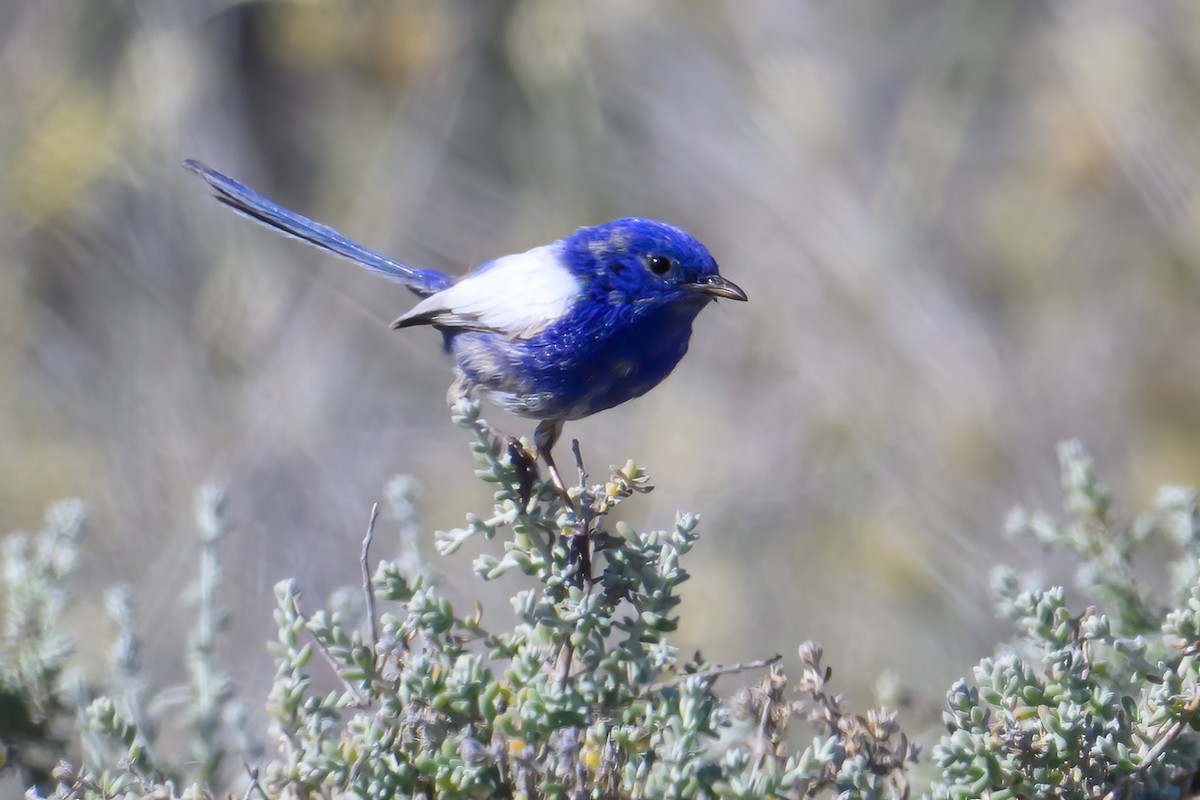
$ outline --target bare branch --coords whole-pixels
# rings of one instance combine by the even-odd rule
[[[370,628],[371,653],[373,658],[377,657],[378,635],[378,625],[376,617],[375,598],[372,579],[368,562],[369,548],[373,539],[375,527],[379,513],[379,505],[377,501],[372,507],[368,528],[362,543],[360,561],[366,612]]]
[[[723,675],[734,674],[750,670],[766,668],[782,660],[782,655],[777,654],[772,657],[729,665],[717,665],[701,671],[680,674],[671,679],[653,684],[647,689],[647,694],[654,694],[681,683],[691,677],[716,678]]]

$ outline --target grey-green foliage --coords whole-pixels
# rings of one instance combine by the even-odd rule
[[[1072,612],[1061,588],[1022,588],[1022,579],[1006,567],[993,575],[999,608],[1016,624],[1020,639],[977,665],[972,683],[962,679],[948,692],[947,734],[933,750],[943,774],[931,790],[934,798],[1172,798],[1189,796],[1200,762],[1200,744],[1195,717],[1200,701],[1197,656],[1200,651],[1199,517],[1196,491],[1177,488],[1162,489],[1154,511],[1122,526],[1112,518],[1110,495],[1096,479],[1091,460],[1076,442],[1059,446],[1067,519],[1015,511],[1008,529],[1074,555],[1078,561],[1077,582],[1084,595],[1097,603]],[[1178,549],[1167,593],[1157,599],[1135,579],[1132,558],[1142,544],[1157,536],[1171,540]]]
[[[336,593],[328,607],[307,611],[296,583],[285,580],[276,586],[276,674],[267,704],[279,750],[268,760],[231,734],[239,718],[229,681],[215,664],[215,637],[226,617],[215,601],[219,568],[216,546],[225,534],[222,494],[205,489],[198,506],[202,553],[196,591],[199,622],[189,644],[190,686],[145,701],[130,596],[118,588],[107,601],[117,626],[110,682],[103,694],[76,693],[85,765],[78,769],[63,761],[53,771],[56,798],[177,797],[176,786],[194,780],[181,796],[197,798],[236,784],[222,767],[234,753],[251,766],[239,781],[245,796],[280,797],[812,797],[835,792],[843,797],[906,797],[906,767],[917,751],[899,730],[894,712],[879,709],[862,716],[845,713],[815,644],[801,646],[800,697],[792,696],[777,657],[725,668],[682,658],[667,637],[677,626],[678,587],[689,577],[680,562],[698,542],[698,518],[683,513],[665,530],[638,532],[607,520],[613,507],[650,490],[648,476],[631,461],[600,484],[576,487],[568,503],[548,484],[535,482],[529,502],[521,502],[522,478],[471,402],[455,408],[455,421],[473,432],[479,477],[496,487],[494,508],[488,516],[468,515],[464,528],[436,535],[437,551],[451,557],[472,536],[501,542],[477,557],[473,567],[482,581],[522,572],[524,585],[506,609],[459,611],[439,591],[433,573],[417,553],[418,526],[411,482],[400,478],[388,487],[389,520],[400,525],[400,556],[366,569],[375,516],[362,549],[363,587]],[[170,720],[187,726],[189,752],[169,755],[156,748],[157,733]],[[752,669],[764,671],[761,681],[730,699],[713,688],[722,675]],[[817,734],[798,751],[788,726],[797,715],[809,718]],[[582,542],[595,549],[593,578],[581,574]]]
[[[389,522],[400,526],[400,555],[367,569],[375,518],[362,548],[363,586],[337,593],[326,608],[309,609],[293,580],[276,586],[276,676],[267,705],[278,750],[266,758],[228,734],[238,717],[230,686],[216,665],[214,635],[225,615],[215,604],[216,544],[224,534],[219,493],[201,495],[202,573],[197,585],[200,624],[190,644],[192,686],[180,694],[193,751],[171,756],[155,751],[163,703],[144,703],[129,595],[117,589],[107,601],[118,628],[108,691],[80,705],[85,767],[55,767],[56,797],[177,796],[175,785],[196,780],[181,796],[198,797],[234,784],[220,766],[234,753],[251,765],[238,787],[248,797],[540,797],[903,798],[909,796],[908,768],[918,754],[888,709],[849,714],[831,689],[819,646],[801,645],[799,683],[790,685],[777,658],[727,668],[681,658],[669,637],[677,625],[678,587],[689,578],[681,563],[698,541],[698,519],[684,513],[668,529],[639,532],[608,517],[612,508],[649,490],[648,476],[631,461],[602,483],[576,487],[568,504],[547,484],[535,482],[529,502],[521,501],[521,476],[470,402],[455,407],[456,422],[473,431],[479,477],[496,487],[493,510],[435,538],[438,552],[450,558],[473,538],[485,540],[473,568],[482,581],[517,572],[522,586],[507,609],[455,609],[416,550],[419,529],[411,481],[397,480],[388,487]],[[1164,489],[1154,511],[1122,526],[1113,520],[1110,499],[1078,444],[1060,448],[1067,519],[1016,512],[1008,528],[1065,552],[1078,563],[1077,582],[1088,604],[1073,612],[1061,587],[1043,588],[1007,569],[997,570],[994,583],[1000,609],[1019,634],[950,689],[945,733],[935,748],[931,798],[1175,798],[1189,795],[1200,765],[1200,737],[1194,728],[1200,701],[1200,501],[1193,490]],[[81,514],[58,511],[42,535],[11,542],[5,599],[9,638],[0,657],[7,691],[45,698],[36,708],[69,707],[61,676],[70,645],[58,631],[65,579]],[[1159,597],[1138,582],[1131,561],[1146,541],[1168,539],[1177,552]],[[761,669],[761,678],[731,698],[715,691],[722,674]],[[580,574],[583,532],[596,551],[592,581]],[[816,730],[810,738],[796,733],[798,717]]]
[[[63,690],[63,673],[73,649],[73,641],[64,631],[62,615],[70,596],[69,579],[78,557],[78,541],[84,525],[84,509],[79,501],[65,501],[50,508],[43,530],[35,534],[20,532],[8,536],[3,543],[3,579],[0,583],[0,607],[3,611],[0,651],[0,761],[21,771],[26,779],[37,780],[47,777],[64,734],[60,722],[70,705]]]
[[[838,698],[827,695],[817,648],[806,649],[804,684],[821,735],[800,753],[787,746],[788,718],[809,706],[785,699],[786,679],[774,664],[761,685],[731,703],[713,691],[722,669],[697,661],[683,662],[667,637],[677,624],[678,587],[689,577],[680,562],[698,541],[698,518],[684,514],[667,530],[636,532],[624,524],[606,525],[612,507],[650,489],[646,474],[631,461],[601,484],[573,489],[574,504],[565,504],[549,484],[536,484],[531,502],[520,501],[520,475],[471,402],[455,408],[455,421],[474,432],[479,477],[497,487],[491,515],[468,515],[466,527],[436,535],[438,552],[451,556],[470,538],[501,539],[500,552],[486,551],[473,562],[476,575],[487,581],[517,570],[529,579],[511,600],[515,625],[496,628],[511,616],[503,611],[461,613],[440,593],[430,573],[411,553],[379,565],[371,584],[383,607],[376,631],[322,610],[306,616],[297,587],[288,580],[277,586],[277,673],[269,704],[282,754],[259,773],[266,795],[319,792],[336,796],[703,797],[811,796],[833,789],[865,797],[900,796],[905,788],[904,766],[912,751],[887,711],[863,718],[842,714]],[[586,529],[596,550],[595,582],[583,580],[574,547]],[[313,673],[334,672],[339,687],[327,693],[316,692]],[[410,510],[399,515],[412,528]]]
[[[4,636],[0,648],[0,734],[5,767],[18,772],[23,783],[56,787],[63,797],[79,792],[112,798],[180,781],[218,782],[228,749],[253,758],[260,750],[245,732],[245,707],[234,700],[230,682],[215,660],[216,634],[226,625],[225,613],[215,600],[220,576],[216,546],[225,533],[222,491],[206,486],[196,501],[201,570],[193,589],[196,616],[186,659],[190,680],[187,685],[154,692],[142,672],[133,599],[128,586],[114,586],[105,593],[103,601],[116,630],[107,673],[97,681],[85,681],[70,670],[74,643],[64,619],[84,520],[83,505],[73,500],[51,508],[44,529],[36,534],[15,533],[5,540],[3,554],[4,579],[0,589]],[[156,751],[156,741],[164,728],[185,736],[190,743],[188,752],[166,754]],[[77,771],[61,759],[78,752],[84,767]]]
[[[60,623],[83,514],[76,503],[56,507],[40,536],[12,536],[5,547],[4,640],[0,649],[0,691],[21,726],[5,728],[6,757],[32,780],[43,780],[69,729],[60,724],[73,705],[85,757],[82,770],[61,762],[52,772],[58,798],[107,798],[144,794],[174,798],[176,782],[195,781],[181,796],[199,798],[230,784],[230,753],[258,766],[240,777],[246,796],[412,796],[548,798],[813,798],[906,798],[908,768],[917,753],[888,709],[849,715],[828,688],[830,674],[816,645],[802,644],[797,700],[776,658],[729,668],[682,660],[670,640],[685,572],[681,563],[697,541],[697,517],[681,514],[670,529],[639,532],[606,518],[613,507],[649,490],[648,476],[631,462],[598,485],[576,487],[570,504],[541,482],[522,504],[520,476],[472,403],[456,407],[456,422],[474,431],[480,478],[497,487],[493,511],[436,538],[438,551],[449,557],[474,537],[495,542],[474,559],[475,573],[486,582],[515,571],[524,576],[510,609],[462,613],[445,598],[415,548],[418,532],[412,483],[398,479],[388,488],[389,518],[400,526],[401,554],[368,573],[364,541],[364,583],[308,614],[293,581],[276,586],[276,676],[268,700],[278,751],[268,759],[243,735],[245,713],[216,661],[216,634],[227,617],[216,602],[223,494],[205,490],[198,505],[203,557],[196,589],[198,625],[188,648],[191,684],[151,698],[140,672],[131,596],[119,587],[106,596],[117,630],[107,686],[68,688],[63,676],[72,647]],[[1200,703],[1200,500],[1191,489],[1165,488],[1154,511],[1123,525],[1113,521],[1110,499],[1078,444],[1060,449],[1067,519],[1015,512],[1008,529],[1073,555],[1081,590],[1094,605],[1072,611],[1062,588],[1044,589],[1004,568],[994,575],[998,605],[1020,634],[948,692],[947,733],[936,746],[931,798],[1180,798],[1191,791],[1200,761],[1195,719]],[[1131,559],[1154,538],[1172,541],[1178,553],[1158,598],[1135,579]],[[188,753],[158,753],[156,736],[169,716],[191,732]],[[762,679],[730,699],[715,692],[720,674],[764,667]],[[578,556],[583,529],[595,550],[594,580],[582,576]],[[789,727],[799,715],[817,732],[801,744]]]

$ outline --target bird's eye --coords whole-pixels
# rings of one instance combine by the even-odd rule
[[[658,255],[652,255],[647,257],[647,267],[656,275],[665,275],[672,269],[672,263],[670,259],[666,257]]]

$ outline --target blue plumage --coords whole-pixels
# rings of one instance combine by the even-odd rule
[[[442,330],[460,373],[451,397],[478,389],[499,405],[516,414],[541,420],[534,439],[559,489],[564,490],[550,453],[565,420],[578,419],[644,394],[668,376],[686,352],[695,316],[716,297],[746,301],[745,292],[719,274],[716,262],[701,243],[678,227],[650,219],[626,218],[579,230],[555,243],[492,261],[459,278],[402,264],[354,242],[333,229],[282,208],[241,183],[190,159],[183,166],[209,183],[219,201],[250,218],[397,280],[423,299],[393,326],[431,325]]]

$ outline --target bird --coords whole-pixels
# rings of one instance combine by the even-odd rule
[[[704,245],[681,227],[653,219],[632,216],[580,229],[552,243],[491,260],[460,276],[409,266],[361,245],[332,228],[284,208],[243,183],[191,158],[181,165],[206,183],[217,201],[248,218],[404,284],[420,300],[391,325],[396,329],[429,325],[443,333],[444,346],[454,357],[456,376],[446,398],[451,404],[478,393],[508,412],[538,421],[533,438],[537,457],[544,461],[556,490],[569,497],[551,452],[566,422],[580,419],[645,394],[668,377],[687,351],[695,317],[716,299],[747,301],[746,292],[719,273],[717,262]],[[514,438],[492,431],[509,442],[509,454],[525,453]]]

